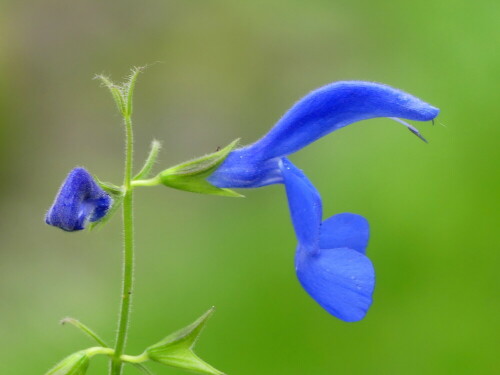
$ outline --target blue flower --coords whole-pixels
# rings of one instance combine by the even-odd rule
[[[362,216],[349,213],[337,214],[322,222],[322,207],[320,195],[304,174],[284,157],[280,162],[280,166],[286,189],[293,224],[299,243],[296,251],[295,262],[296,272],[299,280],[306,291],[326,310],[331,314],[345,321],[351,322],[361,320],[365,315],[372,302],[372,295],[375,283],[375,273],[371,262],[365,254],[369,235],[368,221]]]
[[[420,121],[430,121],[437,116],[439,110],[415,97],[404,92],[382,84],[358,81],[346,81],[329,84],[310,93],[296,103],[263,138],[252,144],[232,152],[218,170],[209,177],[208,181],[219,188],[253,188],[283,182],[278,163],[282,157],[293,153],[324,136],[347,125],[363,120],[380,117],[389,117],[397,120],[407,127],[411,132],[421,137],[417,129],[398,118]]]
[[[372,295],[375,283],[375,273],[371,262],[365,254],[369,236],[369,222],[362,216],[349,213],[337,214],[322,222],[322,207],[320,195],[305,175],[290,162],[286,157],[318,139],[338,129],[358,121],[379,117],[389,117],[404,125],[414,134],[425,140],[415,128],[402,120],[431,121],[439,114],[438,109],[407,93],[382,84],[357,81],[348,81],[329,84],[310,93],[295,104],[263,138],[250,145],[233,151],[219,168],[208,178],[209,182],[220,188],[252,188],[279,183],[285,184],[292,220],[298,241],[295,260],[296,271],[299,281],[312,298],[332,315],[349,322],[361,320],[365,315],[372,302]]]
[[[113,201],[109,195],[96,183],[91,175],[84,168],[78,167],[70,172],[59,191],[52,206],[47,213],[45,219],[47,224],[58,227],[66,231],[76,231],[84,229],[87,222],[94,222],[99,220],[105,216]]]

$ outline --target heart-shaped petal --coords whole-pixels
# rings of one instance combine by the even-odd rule
[[[329,313],[346,322],[354,322],[363,319],[372,302],[372,298],[375,282],[375,273],[371,262],[366,256],[355,250],[347,248],[323,249],[317,254],[312,255],[299,247],[296,256],[296,270],[299,281],[311,297]]]

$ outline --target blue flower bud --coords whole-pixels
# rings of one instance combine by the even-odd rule
[[[97,184],[92,176],[84,169],[84,168],[78,167],[71,171],[62,185],[58,193],[52,206],[47,213],[45,219],[47,224],[58,227],[66,231],[76,231],[84,229],[87,222],[95,222],[103,218],[107,213],[113,202],[112,198]]]

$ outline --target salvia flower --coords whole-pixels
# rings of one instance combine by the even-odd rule
[[[263,138],[248,146],[232,151],[224,162],[207,180],[218,188],[252,188],[279,183],[285,185],[293,224],[298,240],[295,262],[298,279],[306,291],[329,313],[345,321],[357,321],[363,318],[371,304],[375,280],[375,273],[371,262],[365,255],[369,234],[368,221],[361,216],[349,213],[337,214],[322,222],[322,206],[319,194],[304,174],[291,163],[286,157],[331,132],[358,121],[380,117],[388,117],[399,122],[424,141],[418,130],[401,119],[420,121],[432,121],[439,113],[438,109],[407,93],[382,84],[358,81],[347,81],[329,84],[312,92],[297,102]]]
[[[105,216],[113,202],[111,197],[97,184],[92,176],[84,169],[84,168],[78,167],[71,171],[62,185],[58,193],[52,206],[47,213],[45,219],[47,224],[58,227],[66,231],[76,231],[84,229],[87,222],[95,222],[101,219]]]
[[[419,121],[430,121],[436,117],[440,110],[411,95],[383,84],[359,81],[345,81],[329,84],[310,93],[296,103],[263,138],[248,146],[233,151],[218,170],[209,177],[208,181],[219,188],[252,188],[283,182],[278,162],[282,157],[293,153],[324,136],[347,125],[363,120],[380,117],[386,117],[397,119],[413,133],[421,137],[417,129],[399,119],[401,118]]]
[[[280,163],[280,167],[285,183],[293,225],[299,242],[296,250],[295,265],[298,278],[305,290],[326,310],[333,315],[345,321],[356,321],[362,319],[371,304],[375,280],[375,273],[371,262],[365,254],[369,233],[368,221],[362,216],[349,213],[337,214],[322,222],[322,205],[320,195],[304,174],[285,158]]]

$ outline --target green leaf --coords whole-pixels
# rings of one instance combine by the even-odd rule
[[[161,147],[161,143],[157,140],[153,140],[151,144],[151,146],[149,154],[143,166],[139,172],[133,179],[136,180],[147,178],[153,167],[156,161]]]
[[[171,366],[210,375],[225,375],[201,359],[193,352],[193,348],[199,336],[207,321],[214,311],[214,308],[212,308],[190,325],[168,336],[158,343],[147,348],[145,352],[149,359]]]
[[[125,99],[122,88],[114,83],[107,77],[103,75],[97,75],[94,77],[102,82],[104,86],[108,88],[121,114],[125,116],[127,108],[125,103]]]
[[[172,350],[168,352],[151,359],[166,365],[200,373],[204,374],[215,375],[224,375],[224,374],[199,358],[193,351],[180,349],[178,350]]]
[[[162,350],[163,347],[168,347],[173,345],[182,344],[190,348],[193,347],[196,341],[209,318],[213,315],[216,308],[212,307],[193,323],[186,327],[171,334],[159,342],[149,347],[148,350],[152,351],[157,350]]]
[[[176,189],[198,193],[205,194],[217,195],[235,197],[241,197],[243,196],[229,189],[225,189],[219,188],[211,184],[206,180],[224,161],[232,150],[236,147],[239,140],[236,140],[224,148],[216,152],[178,165],[170,168],[160,173],[157,177],[162,184]]]
[[[94,340],[100,345],[103,347],[107,348],[109,347],[94,331],[84,324],[78,320],[70,317],[66,317],[59,322],[63,325],[68,324],[70,324],[77,328],[85,334]]]
[[[84,375],[88,368],[90,360],[88,356],[85,351],[81,351],[74,353],[64,359],[44,375]]]
[[[133,95],[138,75],[144,70],[144,67],[136,67],[131,70],[131,73],[127,81],[123,84],[122,89],[123,94],[124,92],[124,97],[126,101],[126,105],[125,109],[126,111],[126,115],[130,117],[132,115],[133,107]]]

